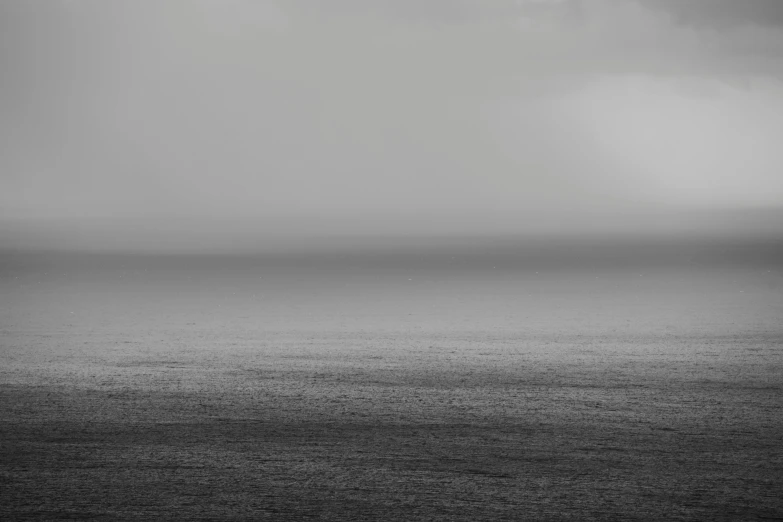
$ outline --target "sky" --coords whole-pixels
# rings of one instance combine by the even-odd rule
[[[272,238],[349,234],[482,234],[635,231],[728,226],[726,216],[751,215],[742,226],[783,233],[783,220],[771,221],[764,209],[783,216],[783,2],[776,0],[287,0],[0,0],[0,246],[41,245],[88,247],[179,248],[252,244]]]

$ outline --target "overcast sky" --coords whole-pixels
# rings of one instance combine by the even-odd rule
[[[28,235],[32,223],[75,239],[91,227],[119,233],[135,222],[136,242],[163,230],[197,242],[228,234],[298,234],[332,222],[333,231],[364,233],[487,233],[575,226],[597,215],[632,216],[672,210],[783,207],[783,1],[765,0],[0,0],[0,224],[6,241]]]

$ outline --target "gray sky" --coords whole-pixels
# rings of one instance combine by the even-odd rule
[[[577,228],[586,222],[643,224],[643,216],[678,211],[783,206],[783,1],[770,0],[283,0],[0,0],[0,241],[48,237],[88,242],[124,234],[140,245],[147,239],[207,242],[217,237],[330,232],[363,233],[484,233]]]

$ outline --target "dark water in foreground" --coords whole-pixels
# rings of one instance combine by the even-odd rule
[[[5,253],[0,266],[0,481],[0,518],[14,518],[351,519],[443,520],[510,519],[751,519],[783,517],[783,408],[783,274],[778,245],[639,246],[598,249],[570,244],[529,250],[498,244],[444,245],[276,256],[142,256]]]

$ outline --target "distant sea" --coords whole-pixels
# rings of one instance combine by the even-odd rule
[[[0,328],[7,330],[123,329],[138,332],[197,323],[259,332],[286,329],[324,331],[419,329],[423,330],[588,333],[621,331],[738,332],[749,330],[779,331],[783,308],[783,242],[752,240],[585,241],[523,240],[510,238],[446,239],[354,243],[349,246],[320,247],[311,251],[175,254],[44,251],[0,251]]]

